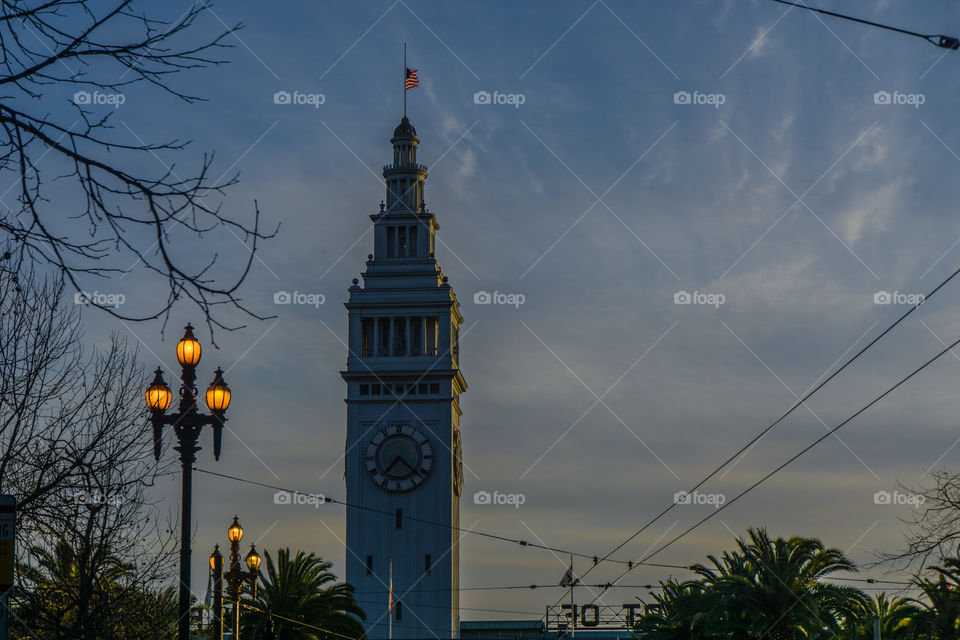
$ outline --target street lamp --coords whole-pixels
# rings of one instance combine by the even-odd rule
[[[217,543],[213,552],[210,557],[210,566],[213,576],[214,591],[213,598],[213,638],[216,640],[221,640],[223,635],[222,600],[223,557]]]
[[[243,530],[236,515],[228,530],[228,536],[231,552],[229,560],[229,571],[223,572],[222,577],[226,580],[229,591],[228,595],[234,606],[232,617],[233,639],[239,638],[240,618],[240,600],[244,582],[249,581],[251,596],[256,599],[257,587],[257,579],[262,559],[255,549],[255,545],[251,544],[250,550],[243,560],[248,570],[242,570],[240,562],[240,542],[243,536]],[[219,581],[215,585],[215,594],[223,588]],[[220,636],[214,636],[219,640]]]
[[[218,367],[213,381],[206,392],[206,401],[211,414],[206,416],[197,410],[196,367],[202,355],[201,345],[194,336],[192,326],[188,324],[183,337],[176,346],[177,357],[182,369],[179,406],[175,413],[165,414],[172,401],[172,392],[163,379],[161,368],[157,368],[154,379],[146,390],[146,403],[151,413],[155,459],[159,460],[162,446],[163,427],[167,425],[172,425],[178,442],[175,450],[179,452],[182,470],[181,525],[181,544],[178,625],[178,640],[189,640],[190,628],[190,541],[192,478],[192,466],[200,449],[197,443],[202,427],[209,424],[213,430],[213,450],[215,459],[219,460],[221,449],[223,425],[226,419],[224,414],[230,403],[230,391],[222,377],[222,372]]]

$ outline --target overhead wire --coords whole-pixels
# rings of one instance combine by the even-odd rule
[[[960,40],[954,37],[936,34],[925,34],[897,27],[863,19],[839,13],[809,6],[802,2],[793,2],[785,0],[771,0],[777,3],[841,19],[920,38],[938,47],[953,50],[960,49]]]
[[[847,418],[782,463],[728,501],[719,506],[706,516],[667,542],[645,556],[634,565],[626,570],[612,582],[615,583],[630,572],[637,566],[643,565],[645,561],[655,556],[710,520],[759,486],[764,482],[839,430],[936,361],[960,343],[960,337],[922,364]]]
[[[695,492],[745,452],[852,364],[871,348],[891,332],[922,305],[934,296],[960,273],[959,266],[937,285],[858,351],[838,368],[796,400],[786,411],[752,438],[695,485],[686,492],[689,494]],[[677,506],[677,502],[673,502],[601,558],[584,572],[581,578],[589,574],[595,567],[628,544]],[[634,565],[629,565],[626,574]]]

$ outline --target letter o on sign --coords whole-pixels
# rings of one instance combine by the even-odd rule
[[[581,622],[584,627],[595,627],[599,625],[599,609],[597,605],[589,604],[585,604],[581,606]],[[592,610],[592,620],[587,620],[587,612]]]

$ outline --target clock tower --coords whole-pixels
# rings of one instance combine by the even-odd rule
[[[468,388],[459,368],[459,329],[462,322],[457,299],[434,257],[437,218],[426,207],[423,190],[428,168],[416,162],[419,139],[412,124],[404,117],[392,136],[393,160],[383,168],[387,196],[371,219],[375,244],[361,278],[348,290],[349,352],[343,378],[347,385],[347,429],[345,455],[346,509],[347,581],[355,587],[355,597],[367,615],[367,638],[457,638],[459,618],[459,505],[462,482],[459,397]],[[391,575],[393,588],[393,613],[389,612]]]

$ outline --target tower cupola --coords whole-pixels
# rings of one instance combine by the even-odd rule
[[[413,126],[405,115],[395,130],[391,142],[393,146],[393,162],[383,167],[383,175],[386,181],[386,211],[421,211],[424,207],[424,182],[427,176],[427,167],[417,163],[417,147],[420,141]]]

